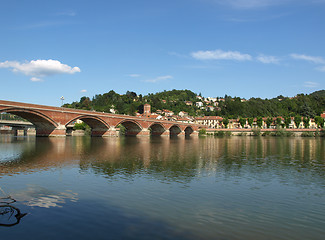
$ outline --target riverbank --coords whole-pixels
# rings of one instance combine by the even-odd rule
[[[200,131],[200,135],[204,135],[225,136],[273,136],[294,137],[324,137],[325,133],[324,129],[287,129],[283,128],[275,129],[264,129],[254,128],[252,129],[205,129]]]

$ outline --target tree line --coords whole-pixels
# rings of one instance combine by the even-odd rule
[[[135,115],[136,112],[143,113],[143,105],[147,103],[151,105],[152,112],[165,109],[172,111],[177,114],[181,111],[187,112],[189,116],[219,116],[230,119],[237,118],[275,117],[280,116],[284,118],[301,116],[307,118],[314,118],[325,112],[325,90],[317,91],[310,94],[299,94],[294,97],[285,97],[281,95],[271,99],[251,98],[245,101],[238,97],[225,96],[221,98],[217,98],[217,103],[210,102],[206,102],[197,98],[197,96],[202,94],[197,94],[189,90],[175,90],[152,93],[144,96],[128,90],[125,94],[119,94],[112,90],[107,93],[102,94],[98,94],[91,98],[84,96],[78,101],[64,104],[63,107],[98,111],[105,112],[110,112],[112,108],[116,113],[120,114]],[[203,106],[197,107],[195,102],[202,102]],[[208,105],[212,105],[215,109],[207,108]]]

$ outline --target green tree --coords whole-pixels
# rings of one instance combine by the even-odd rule
[[[269,117],[266,119],[266,122],[267,128],[270,128],[270,126],[273,122],[273,119]]]
[[[285,120],[285,124],[286,128],[289,128],[289,126],[291,123],[291,118],[290,117],[286,117]]]
[[[282,118],[281,117],[277,117],[276,121],[276,125],[279,126],[283,125],[282,124]]]
[[[246,119],[242,118],[241,119],[240,117],[239,122],[242,128],[244,128],[244,127],[246,123]]]
[[[224,118],[222,121],[225,127],[226,128],[227,128],[229,123],[229,119],[228,118]]]
[[[303,118],[304,127],[307,128],[309,128],[310,124],[310,118],[308,117],[304,117],[306,118]]]
[[[253,127],[253,123],[254,119],[251,117],[247,119],[248,124],[252,127]]]
[[[257,121],[256,122],[258,127],[261,128],[263,123],[263,118],[261,117],[257,117]]]
[[[294,117],[294,121],[297,128],[299,128],[299,126],[301,122],[301,116],[298,115]]]
[[[322,117],[318,116],[316,116],[315,119],[315,123],[316,123],[318,127],[322,128],[324,125],[324,119]]]

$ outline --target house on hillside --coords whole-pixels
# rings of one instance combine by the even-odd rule
[[[180,111],[178,115],[179,116],[183,118],[183,117],[187,117],[188,115],[188,113],[183,111]]]
[[[239,122],[239,119],[229,119],[229,121],[228,128],[231,129],[236,129],[241,128],[241,126]]]
[[[206,111],[214,111],[215,108],[213,106],[209,105],[206,107]]]
[[[207,100],[211,102],[217,102],[217,98],[213,97],[208,97]]]
[[[196,102],[196,107],[201,108],[199,107],[203,107],[203,103],[201,102]]]
[[[165,109],[161,112],[164,114],[164,115],[168,117],[169,116],[173,116],[174,114],[175,113],[169,110]]]
[[[221,128],[223,127],[223,123],[222,122],[223,118],[218,116],[205,116],[203,117],[198,117],[195,119],[195,123],[204,125],[208,127],[209,128]]]

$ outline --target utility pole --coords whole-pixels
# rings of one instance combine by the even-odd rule
[[[62,95],[61,98],[60,98],[62,102],[61,107],[63,106],[64,97]]]

